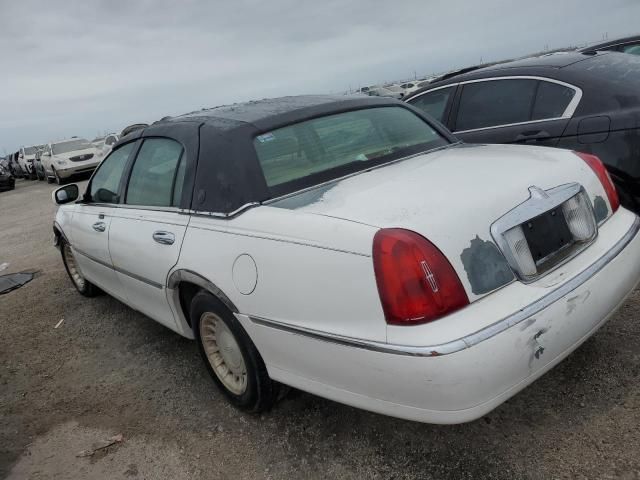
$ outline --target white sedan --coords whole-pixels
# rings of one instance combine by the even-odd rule
[[[79,138],[72,138],[72,139],[51,143],[45,146],[41,156],[41,162],[48,182],[50,183],[54,180],[59,184],[63,183],[72,176],[78,174],[92,172],[98,165],[103,158],[100,151],[92,144],[85,139]]]
[[[602,163],[593,155],[539,147],[464,145],[411,106],[389,98],[315,96],[265,100],[200,111],[158,122],[121,140],[96,171],[82,196],[74,184],[53,192],[58,209],[53,230],[66,268],[78,292],[89,297],[104,291],[182,335],[196,340],[211,376],[233,404],[253,412],[270,408],[283,384],[364,409],[423,422],[458,424],[484,415],[552,368],[601,327],[635,288],[640,278],[640,220],[622,207]]]

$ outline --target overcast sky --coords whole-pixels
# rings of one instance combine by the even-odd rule
[[[130,123],[147,122],[200,108],[258,98],[295,94],[337,92],[364,85],[427,74],[477,63],[527,54],[531,52],[601,40],[606,31],[609,39],[639,32],[640,0],[493,0],[409,1],[287,0],[218,2],[206,0],[174,1],[52,1],[0,0],[0,154],[16,151],[19,146],[50,141],[75,135],[89,137],[109,131],[119,131]]]

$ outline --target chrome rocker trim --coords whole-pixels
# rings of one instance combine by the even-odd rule
[[[255,316],[248,317],[255,324],[313,338],[319,340],[351,347],[355,347],[382,353],[419,357],[432,357],[446,355],[458,352],[485,341],[535,315],[571,292],[590,279],[601,270],[612,260],[630,243],[640,230],[640,218],[636,217],[631,227],[619,241],[606,253],[587,268],[559,287],[533,303],[502,319],[476,332],[452,341],[438,345],[420,346],[401,345],[353,338],[319,331],[291,325],[268,319]]]

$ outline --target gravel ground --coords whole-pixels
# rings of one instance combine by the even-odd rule
[[[640,479],[640,292],[635,293],[619,313],[602,329],[559,366],[486,417],[472,423],[454,426],[434,426],[399,420],[361,411],[294,390],[268,414],[257,416],[242,413],[229,406],[215,388],[200,359],[195,345],[106,295],[89,300],[76,293],[66,275],[57,250],[52,247],[51,225],[55,209],[50,200],[51,184],[19,180],[15,191],[0,193],[0,261],[11,264],[5,272],[38,271],[34,281],[0,299],[0,477],[14,479],[194,478],[221,479],[267,478],[440,479],[492,478],[497,479],[597,478]],[[93,456],[77,457],[80,451],[103,446],[115,434],[123,434],[123,441],[96,451]]]

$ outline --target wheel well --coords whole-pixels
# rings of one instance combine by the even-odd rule
[[[64,236],[61,231],[56,225],[53,226],[54,240],[54,244],[56,247],[60,247],[62,239],[63,240],[64,240]]]
[[[178,286],[180,305],[184,316],[189,326],[192,327],[192,324],[190,316],[190,305],[193,298],[197,293],[204,289],[200,286],[190,282],[182,281]]]

